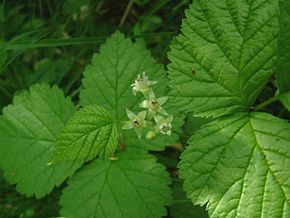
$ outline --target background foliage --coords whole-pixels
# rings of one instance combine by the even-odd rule
[[[91,0],[65,0],[11,1],[3,0],[0,5],[0,109],[12,102],[13,96],[33,84],[39,82],[45,82],[51,84],[56,84],[64,90],[64,94],[72,97],[74,102],[78,102],[81,81],[84,68],[91,60],[92,54],[98,51],[101,44],[117,29],[148,47],[156,60],[161,63],[167,64],[167,53],[171,39],[178,33],[184,11],[190,0],[177,1],[161,0],[156,1],[140,0],[120,0],[122,1],[106,0],[95,1]],[[59,211],[58,200],[62,187],[57,188],[48,196],[40,201],[33,198],[26,198],[17,193],[15,186],[8,185],[0,174],[0,217],[50,217],[57,216]],[[176,144],[177,149],[169,149],[158,155],[158,160],[170,168],[171,173],[176,177],[176,165],[181,146]],[[179,204],[184,201],[191,202],[179,193]]]
[[[168,64],[167,54],[170,42],[179,32],[181,21],[184,16],[184,10],[189,6],[190,0],[177,1],[165,0],[152,1],[148,0],[131,0],[127,1],[101,0],[97,1],[89,0],[36,0],[22,1],[18,0],[12,1],[2,0],[0,8],[0,109],[12,102],[13,95],[27,88],[34,83],[43,82],[51,84],[56,84],[63,90],[65,95],[71,97],[76,105],[79,101],[78,94],[85,96],[91,85],[85,78],[83,84],[85,89],[81,91],[81,84],[82,74],[86,65],[90,63],[92,54],[100,50],[100,45],[115,31],[119,30],[148,48],[159,63]],[[177,178],[177,165],[180,153],[184,150],[185,143],[194,132],[200,129],[200,126],[209,122],[210,118],[199,118],[187,117],[183,127],[184,131],[180,137],[180,143],[175,144],[161,153],[150,152],[157,157],[157,161],[165,165],[174,181],[172,185],[174,200],[172,206],[168,209],[170,217],[208,217],[203,207],[192,206],[191,201],[187,199],[181,187],[182,181]],[[33,198],[25,198],[16,192],[17,187],[9,185],[3,180],[2,171],[0,177],[0,217],[57,217],[60,209],[57,203],[63,186],[57,188],[48,196],[41,200],[37,200]],[[256,105],[270,98],[276,90],[277,82],[275,76],[271,76],[265,88],[256,100]],[[289,114],[278,100],[262,110],[280,117],[289,119]],[[279,65],[280,79],[277,83],[284,83],[282,92],[290,91],[283,77],[288,69],[286,65]],[[66,189],[66,193],[61,202],[62,206],[66,204],[65,199],[70,199],[73,189],[79,185],[78,180],[71,180],[71,187]],[[103,58],[96,55],[93,59],[93,64],[100,66]],[[112,169],[119,173],[117,166],[105,164],[101,167]],[[283,11],[285,19],[281,22],[287,26],[289,13]],[[93,161],[84,168],[88,171],[92,165],[101,164],[97,161]],[[155,161],[153,157],[145,156],[144,160],[150,163]],[[85,71],[85,77],[90,78],[90,66]],[[106,106],[107,109],[116,114],[114,110],[120,109]],[[83,106],[92,100],[87,99],[80,103]],[[163,143],[162,148],[172,142],[169,140]],[[283,104],[288,105],[288,99],[282,99]],[[90,181],[90,185],[96,185],[99,181]],[[142,48],[134,48],[137,55]],[[281,43],[285,43],[290,37],[285,37]],[[142,169],[143,163],[134,164]],[[202,136],[202,132],[196,136],[197,140]],[[151,150],[162,150],[153,146]],[[230,112],[238,110],[241,108],[233,108]],[[126,143],[136,143],[134,139]],[[200,114],[203,113],[204,108],[200,108]],[[289,8],[289,3],[285,4],[285,8]],[[281,54],[285,52],[281,46]],[[237,118],[243,121],[245,117]],[[158,214],[163,214],[163,211],[158,211]],[[166,93],[166,89],[159,92]],[[25,102],[20,99],[18,103]],[[161,68],[155,70],[164,71]],[[172,135],[176,139],[178,135]],[[71,211],[63,211],[64,214]],[[246,94],[251,93],[251,89]],[[184,106],[188,106],[186,101]],[[141,141],[140,146],[144,146]],[[168,183],[165,178],[164,183]]]

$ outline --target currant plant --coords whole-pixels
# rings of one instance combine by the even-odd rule
[[[140,43],[133,43],[117,31],[100,49],[100,53],[93,56],[92,63],[85,69],[82,89],[80,95],[81,108],[77,111],[70,98],[64,96],[61,89],[43,84],[37,84],[14,98],[13,104],[6,107],[0,121],[0,151],[1,157],[0,164],[5,173],[5,178],[12,184],[16,184],[17,190],[28,197],[33,196],[40,198],[51,192],[54,186],[60,186],[69,176],[68,185],[64,190],[60,200],[62,208],[60,212],[63,217],[160,217],[167,215],[166,206],[171,204],[170,177],[163,165],[156,162],[156,158],[149,153],[150,150],[157,151],[177,142],[184,116],[177,115],[167,98],[155,98],[155,96],[164,96],[169,92],[165,69],[153,60],[149,52]],[[153,125],[148,129],[149,135],[156,132],[167,133],[149,140],[144,137],[140,140],[134,132],[121,130],[126,119],[126,110],[135,125],[135,117],[151,120]],[[139,105],[148,109],[149,118],[146,111],[135,116],[131,110],[136,111]],[[140,79],[139,73],[146,70],[147,74],[142,75],[143,83],[138,83],[132,87],[131,83]],[[145,85],[151,86],[157,83],[146,80],[147,76],[158,83],[153,91]],[[165,101],[168,107],[167,113],[162,107]],[[143,92],[147,99],[140,95],[139,91]],[[173,115],[177,118],[172,120]]]
[[[189,145],[181,157],[180,167],[180,177],[185,180],[184,187],[187,192],[187,196],[195,204],[206,205],[210,217],[290,217],[290,127],[287,121],[266,113],[258,112],[250,112],[253,106],[255,111],[261,109],[261,105],[255,108],[255,101],[263,88],[275,72],[279,58],[277,50],[279,37],[281,33],[279,23],[280,17],[279,0],[231,1],[221,1],[207,0],[205,1],[195,1],[186,12],[186,18],[183,22],[181,33],[173,42],[171,46],[169,71],[171,94],[175,105],[183,111],[192,112],[194,116],[203,117],[211,117],[215,120],[193,135],[188,142]],[[279,68],[284,70],[278,74],[278,87],[280,93],[262,105],[266,105],[276,99],[289,97],[290,83],[285,81],[289,81],[289,69]],[[281,0],[281,10],[285,8]]]
[[[134,84],[132,84],[133,88],[133,93],[136,95],[137,92],[141,91],[146,99],[142,101],[139,105],[142,108],[147,108],[149,112],[145,111],[139,112],[137,115],[128,109],[126,109],[127,114],[130,120],[125,122],[122,128],[125,129],[129,129],[134,128],[139,139],[141,138],[142,134],[143,128],[149,127],[151,129],[146,133],[146,138],[150,140],[156,137],[156,133],[160,133],[164,134],[171,135],[171,131],[172,125],[173,115],[169,115],[162,106],[165,104],[168,99],[167,96],[156,98],[153,89],[150,87],[158,82],[156,81],[149,81],[147,76],[145,72],[143,72],[142,76],[138,75],[137,79],[136,79]],[[160,112],[163,116],[159,115]],[[167,118],[163,115],[168,116]]]
[[[38,199],[51,192],[54,187],[60,185],[67,177],[71,176],[80,165],[78,162],[63,162],[53,165],[48,165],[52,158],[52,153],[51,149],[56,140],[57,136],[64,127],[66,122],[72,115],[75,111],[74,105],[69,98],[65,98],[61,90],[55,86],[51,88],[47,85],[35,85],[30,88],[29,92],[26,91],[15,97],[12,105],[7,106],[3,111],[3,114],[0,119],[0,150],[1,156],[0,161],[1,169],[3,169],[5,178],[12,184],[16,184],[16,188],[19,192],[24,194],[29,197],[35,195]]]
[[[191,204],[205,206],[210,217],[278,217],[290,217],[290,126],[289,121],[259,110],[276,100],[280,100],[286,109],[290,112],[289,39],[289,31],[282,26],[290,26],[290,3],[286,1],[270,0],[195,0],[186,12],[186,18],[183,22],[181,32],[172,42],[169,54],[168,76],[163,66],[156,63],[142,43],[132,41],[117,31],[100,47],[100,51],[92,57],[92,62],[84,69],[79,105],[75,106],[70,98],[65,96],[60,88],[43,84],[36,84],[14,97],[13,103],[5,107],[0,118],[0,166],[7,181],[16,185],[17,190],[28,197],[41,198],[68,180],[60,198],[60,216],[77,218],[106,217],[114,218],[125,217],[164,217],[169,205],[170,216],[186,218],[196,215]],[[153,154],[179,142],[185,116],[197,123],[197,118],[207,118],[206,123],[198,131],[187,123],[185,132],[191,136],[179,164],[179,176],[182,180],[171,180],[165,166],[158,162]],[[278,91],[269,100],[257,105],[256,101],[266,84],[275,77]],[[192,204],[185,199],[181,186],[183,179],[186,193]],[[174,198],[182,197],[178,203]]]

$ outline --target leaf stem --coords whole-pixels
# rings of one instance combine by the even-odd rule
[[[260,104],[259,104],[255,107],[254,111],[257,111],[265,107],[279,99],[280,95],[279,93],[278,95],[276,95],[265,101]]]

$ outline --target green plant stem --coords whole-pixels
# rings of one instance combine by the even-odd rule
[[[255,107],[254,111],[257,111],[265,107],[279,99],[280,95],[275,95],[277,96],[274,96],[258,105]]]
[[[119,26],[122,26],[124,23],[131,9],[133,4],[133,0],[130,0],[127,6],[123,15],[119,24]]]

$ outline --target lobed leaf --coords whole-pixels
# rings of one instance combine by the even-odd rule
[[[253,1],[239,0],[223,0],[219,1],[213,0],[196,0],[190,7],[186,14],[186,18],[183,22],[182,27],[182,33],[173,41],[169,55],[170,62],[169,71],[170,85],[172,89],[171,95],[177,107],[184,111],[193,112],[196,116],[215,117],[247,110],[255,101],[258,95],[273,73],[277,58],[276,50],[277,48],[277,37],[279,33],[279,2],[276,0],[257,0]]]
[[[136,98],[133,94],[131,85],[137,77],[137,75],[145,71],[150,80],[155,80],[159,82],[153,87],[157,97],[168,96],[168,81],[165,76],[166,74],[162,65],[156,63],[147,49],[139,43],[132,43],[130,39],[126,38],[119,31],[112,35],[100,49],[100,53],[93,56],[92,60],[92,64],[87,67],[84,73],[84,78],[82,82],[83,88],[80,92],[80,102],[83,106],[91,104],[101,105],[112,114],[114,120],[116,121],[117,129],[120,130],[122,125],[122,121],[127,120],[126,108],[135,111],[141,111],[138,105],[143,97],[139,92]],[[125,131],[124,139],[127,146],[138,146],[144,149],[157,150],[163,150],[165,146],[175,143],[178,138],[178,134],[174,133],[171,137],[160,136],[165,140],[150,142],[143,140],[138,140],[134,131]],[[179,115],[169,102],[165,104],[165,109],[174,114],[174,122],[173,124],[175,132],[178,132],[182,124],[183,117]]]
[[[285,0],[280,0],[280,9],[281,13],[280,18],[281,31],[280,33],[278,54],[279,56],[279,61],[277,69],[277,82],[280,95],[279,94],[279,99],[286,108],[290,111],[290,70],[289,72],[290,66],[290,2]]]
[[[290,91],[286,91],[288,92],[285,92],[281,94],[279,94],[278,98],[287,110],[290,112]]]
[[[164,206],[168,205],[171,201],[169,188],[170,180],[169,176],[162,165],[157,163],[154,157],[144,152],[127,150],[119,155],[118,160],[112,161],[102,161],[97,159],[87,165],[70,179],[68,187],[64,189],[60,202],[62,208],[61,212],[62,216],[68,217],[87,218],[96,217],[100,218],[105,217],[115,218],[126,217],[136,217],[140,218],[151,217],[161,217],[167,214]]]
[[[186,149],[181,158],[180,169],[180,176],[185,179],[184,187],[187,192],[187,196],[191,199],[193,203],[202,205],[207,204],[207,208],[211,217],[266,217],[277,218],[290,216],[290,182],[289,178],[290,172],[290,127],[289,123],[285,121],[268,114],[262,113],[257,113],[247,114],[245,113],[223,118],[205,126],[195,135],[189,141],[190,146]]]
[[[29,92],[26,91],[15,97],[12,104],[3,109],[3,114],[0,118],[0,166],[4,171],[4,176],[10,183],[15,184],[18,191],[30,197],[34,194],[38,199],[51,192],[54,187],[60,185],[67,177],[71,176],[80,165],[79,163],[69,162],[65,162],[54,165],[48,165],[52,157],[52,153],[51,149],[59,132],[64,126],[67,120],[71,117],[75,110],[73,103],[69,98],[65,98],[63,92],[55,86],[51,88],[47,85],[35,85],[30,88]]]
[[[70,119],[65,127],[58,136],[57,141],[54,147],[54,156],[53,158],[54,162],[65,160],[74,160],[78,159],[86,161],[92,159],[97,156],[103,158],[107,158],[112,156],[118,144],[118,134],[115,123],[112,119],[110,114],[103,108],[95,105],[90,105],[81,109]]]

